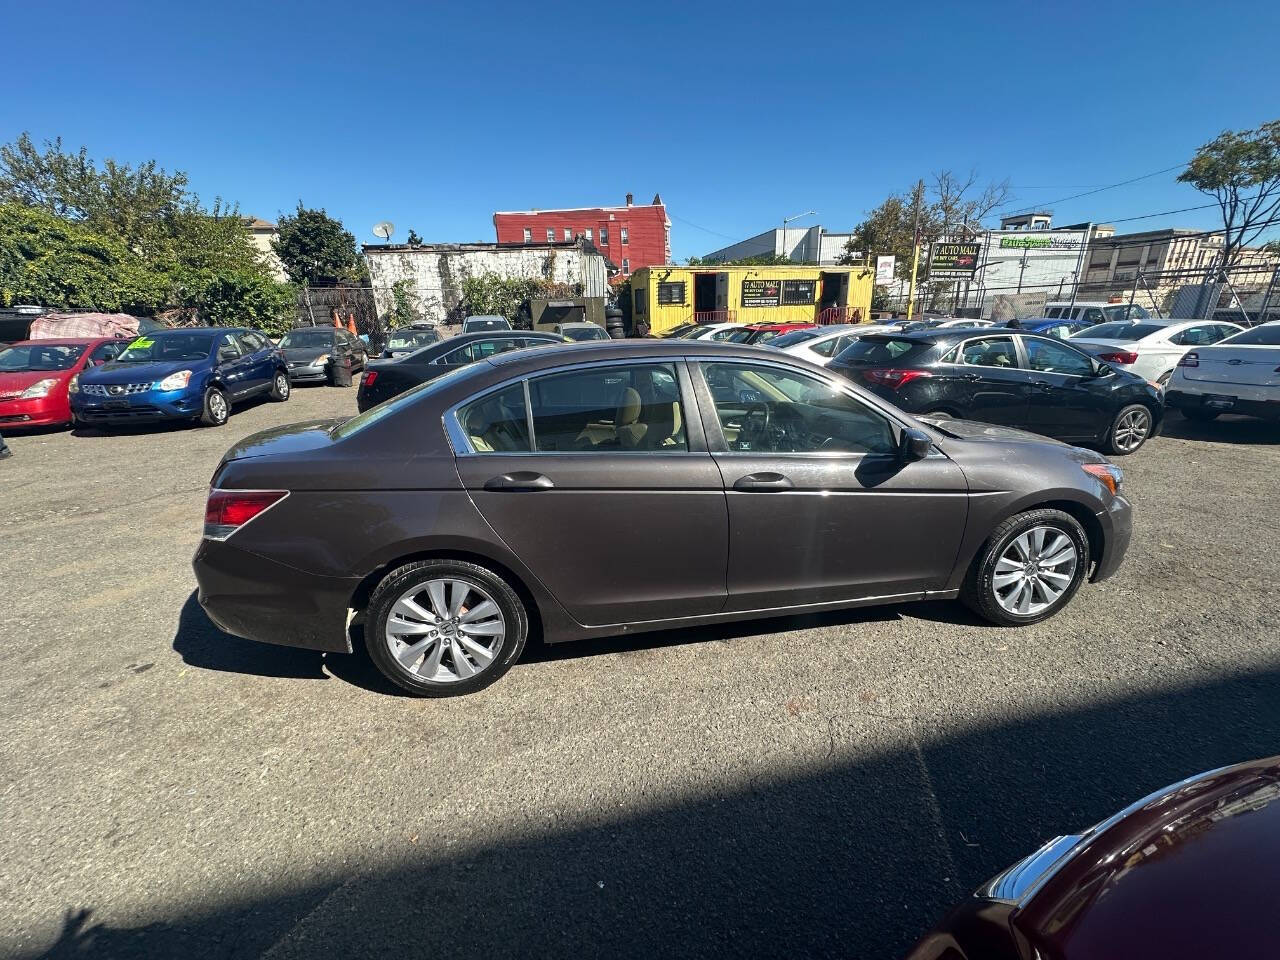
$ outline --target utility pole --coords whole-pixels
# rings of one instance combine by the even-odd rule
[[[915,296],[920,248],[920,236],[919,227],[921,212],[921,205],[924,187],[922,178],[918,183],[915,193],[914,204],[913,229],[913,253],[907,310],[907,320],[911,319],[915,300]]]

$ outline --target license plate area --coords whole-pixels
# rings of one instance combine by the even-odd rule
[[[1205,407],[1218,410],[1229,409],[1235,405],[1236,398],[1232,396],[1207,394],[1203,397],[1203,403]]]

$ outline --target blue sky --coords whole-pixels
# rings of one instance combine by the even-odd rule
[[[1175,165],[1219,132],[1280,118],[1280,71],[1272,42],[1280,32],[1280,4],[1256,2],[965,3],[657,4],[418,3],[194,4],[8,3],[0,11],[4,34],[23,41],[5,46],[0,138],[8,142],[24,130],[132,163],[150,158],[187,172],[202,198],[222,197],[271,220],[301,200],[340,217],[362,242],[375,242],[370,226],[390,218],[401,241],[412,226],[428,241],[493,240],[493,210],[620,203],[628,190],[645,203],[660,191],[673,218],[673,253],[680,260],[769,228],[785,216],[814,208],[828,231],[848,229],[887,194],[943,168],[1012,180],[1019,207],[1035,206]],[[1056,223],[1129,217],[1208,202],[1169,173],[1083,198],[1052,203]],[[1121,231],[1175,225],[1214,227],[1214,210],[1120,224]]]

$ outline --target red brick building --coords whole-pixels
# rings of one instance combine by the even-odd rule
[[[662,265],[670,262],[670,223],[660,196],[656,194],[651,205],[634,205],[632,194],[627,194],[624,206],[502,212],[493,215],[497,242],[501,244],[540,244],[570,241],[580,236],[590,241],[616,267],[626,275],[646,266]]]

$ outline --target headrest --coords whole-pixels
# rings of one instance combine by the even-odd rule
[[[627,426],[636,423],[639,419],[642,408],[642,403],[640,395],[636,389],[628,387],[623,392],[615,417],[615,427]]]

